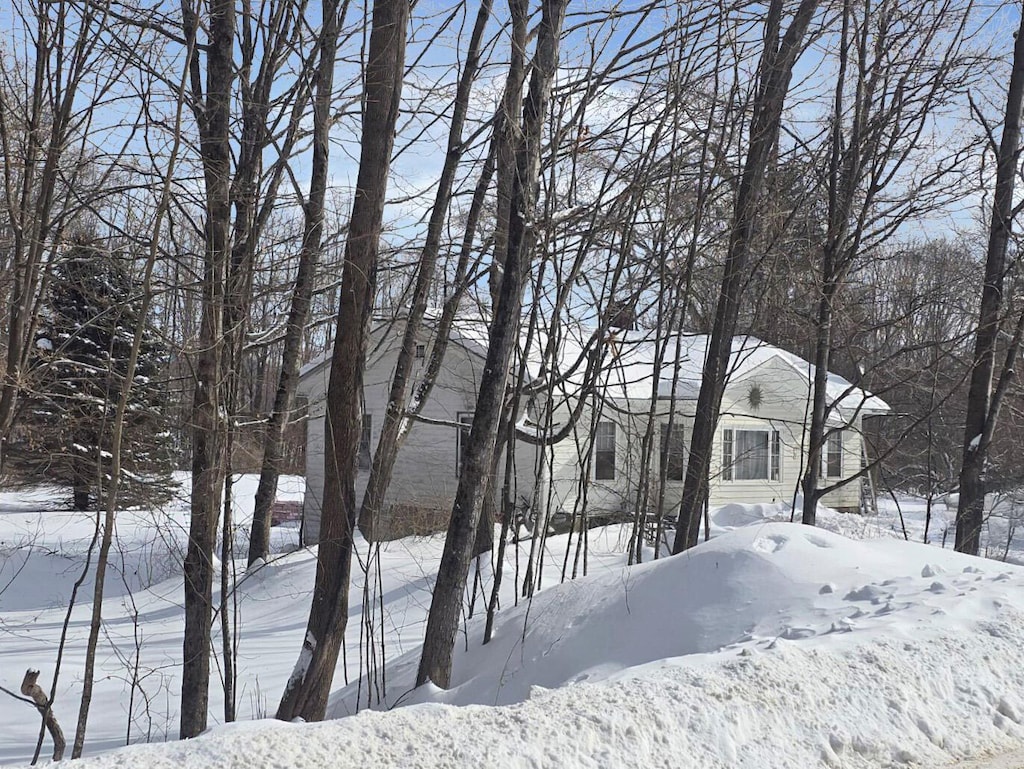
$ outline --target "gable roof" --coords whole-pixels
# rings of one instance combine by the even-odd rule
[[[678,333],[662,336],[652,329],[630,330],[613,329],[607,335],[602,369],[597,380],[606,397],[618,400],[642,400],[651,397],[653,376],[658,375],[657,398],[670,398],[674,392],[676,400],[696,400],[700,389],[709,336],[705,334]],[[528,374],[535,379],[549,375],[561,382],[559,389],[568,394],[584,385],[587,357],[597,341],[596,328],[581,326],[567,326],[560,329],[555,354],[544,361],[549,340],[547,334],[538,334],[527,354]],[[733,338],[728,387],[744,380],[765,365],[774,361],[793,374],[795,380],[810,393],[816,366],[797,355],[747,334]],[[830,371],[827,380],[827,403],[847,422],[855,417],[888,413],[891,409],[883,400]],[[480,358],[486,357],[489,335],[487,319],[477,314],[459,316],[452,326],[451,341]],[[302,367],[299,377],[304,377],[329,362],[329,351]],[[400,319],[376,321],[371,333],[378,333]],[[429,314],[424,320],[425,327],[432,328],[437,318]]]
[[[654,375],[658,375],[657,398],[674,397],[678,400],[696,400],[699,393],[709,337],[705,334],[678,333],[660,337],[655,330],[614,331],[609,335],[602,373],[598,380],[607,397],[626,400],[651,398]],[[738,336],[733,339],[729,383],[734,384],[745,379],[766,364],[774,360],[793,373],[795,379],[810,391],[814,378],[815,366],[799,356],[751,336]],[[827,402],[847,420],[855,416],[887,413],[891,410],[883,400],[830,371],[827,381]],[[561,343],[555,366],[565,377],[567,388],[583,386],[584,367],[570,368],[594,341],[593,330],[578,329]]]
[[[482,316],[463,315],[456,318],[453,323],[449,340],[482,359],[486,358],[489,341],[488,323]],[[300,367],[299,375],[300,380],[329,364],[334,348],[330,348]],[[371,324],[370,334],[371,344],[373,337],[405,320],[405,315],[390,318],[374,318]],[[428,332],[435,328],[440,315],[440,310],[435,313],[429,311],[423,322],[423,326]],[[373,347],[371,346],[369,356],[373,356]]]

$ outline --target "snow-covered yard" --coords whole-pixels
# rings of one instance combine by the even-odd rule
[[[338,719],[313,725],[248,720],[272,712],[299,651],[315,564],[313,553],[294,549],[296,529],[275,528],[277,558],[248,574],[237,560],[238,655],[240,723],[216,727],[198,740],[108,750],[129,742],[168,740],[176,736],[182,626],[180,564],[187,508],[182,501],[159,513],[123,513],[118,524],[116,578],[109,579],[85,766],[209,767],[484,766],[848,767],[943,766],[1024,748],[1024,568],[999,561],[965,557],[939,546],[951,515],[941,501],[933,511],[929,545],[921,544],[925,508],[919,500],[899,499],[902,522],[892,501],[873,519],[822,511],[818,530],[789,523],[789,511],[776,506],[730,506],[712,512],[713,540],[680,557],[625,567],[628,529],[615,527],[590,532],[587,577],[560,585],[569,535],[548,539],[543,589],[530,600],[516,599],[517,558],[510,554],[494,641],[483,647],[481,606],[459,640],[452,689],[411,689],[430,591],[443,539],[409,539],[382,546],[373,634],[360,621],[364,579],[354,584],[347,650],[347,688],[340,669],[330,710]],[[66,607],[93,533],[89,519],[59,509],[53,490],[0,496],[0,686],[16,691],[26,667],[39,667],[44,688],[52,684]],[[76,719],[92,586],[85,582],[68,624],[54,709],[70,740]],[[31,706],[0,693],[0,763],[24,764],[30,761],[40,724]],[[998,510],[989,533],[990,552],[1021,562],[1023,553],[1012,519]],[[244,531],[255,479],[243,478],[238,486],[238,522]],[[369,700],[398,708],[343,717]],[[223,709],[217,680],[211,686],[213,716]]]

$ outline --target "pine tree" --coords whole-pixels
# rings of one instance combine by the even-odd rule
[[[39,328],[21,418],[21,439],[16,442],[11,458],[17,469],[29,477],[43,477],[72,488],[74,508],[85,511],[100,501],[109,478],[111,429],[136,328],[146,325],[123,430],[120,504],[159,503],[167,500],[174,486],[171,476],[175,455],[170,434],[165,428],[159,376],[167,357],[166,348],[146,319],[141,317],[125,257],[80,237],[54,267]]]

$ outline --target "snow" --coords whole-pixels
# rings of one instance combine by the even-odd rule
[[[600,384],[612,398],[645,400],[650,397],[654,376],[658,376],[658,396],[665,399],[673,395],[679,400],[696,400],[699,392],[709,337],[704,334],[682,333],[659,339],[657,331],[647,329],[635,330],[614,329],[609,333],[606,354]],[[730,382],[740,381],[770,361],[778,361],[795,372],[811,391],[815,373],[814,365],[794,354],[751,336],[738,336],[733,339],[729,371]],[[856,415],[889,413],[889,407],[883,400],[854,385],[839,375],[828,372],[826,390],[828,402],[849,421]],[[594,328],[570,327],[563,331],[554,367],[556,374],[565,375],[571,389],[584,385],[585,367],[576,364],[594,344]],[[541,370],[540,352],[545,348],[545,337],[541,334],[536,350],[531,351],[533,370]],[[661,358],[661,366],[654,365]]]
[[[925,546],[925,501],[903,497],[872,519],[820,509],[817,529],[789,522],[793,511],[782,505],[729,505],[711,512],[713,539],[682,555],[626,567],[627,526],[589,532],[589,576],[559,584],[570,535],[547,538],[544,589],[517,603],[515,553],[511,550],[493,642],[483,647],[480,610],[459,635],[451,689],[412,688],[430,589],[444,541],[438,537],[402,540],[373,551],[360,541],[360,558],[379,557],[380,588],[372,646],[387,662],[386,688],[378,669],[358,678],[368,630],[359,621],[363,579],[352,588],[346,676],[340,668],[329,708],[335,719],[312,725],[247,720],[271,713],[301,653],[315,562],[311,552],[295,549],[296,529],[274,528],[274,557],[250,570],[237,560],[241,723],[216,726],[195,741],[158,743],[176,736],[182,623],[180,567],[188,517],[184,499],[161,511],[125,511],[118,519],[114,576],[108,578],[96,689],[83,767],[476,767],[607,767],[645,765],[660,767],[939,767],[1006,753],[1002,769],[1024,765],[1024,708],[1024,670],[1018,662],[1024,635],[1024,569],[1011,563],[964,556],[941,546],[955,511],[936,500]],[[48,690],[65,608],[96,524],[90,516],[58,510],[59,489],[0,494],[0,685],[15,692],[26,667],[42,668],[41,684]],[[84,601],[73,610],[54,709],[70,741],[80,684],[89,608]],[[39,724],[32,707],[0,693],[0,763],[27,764]],[[985,543],[990,553],[1024,561],[1012,505],[993,499]],[[257,479],[243,476],[236,485],[239,529],[246,527]],[[210,690],[213,721],[222,707],[216,678]],[[127,738],[157,742],[109,752]],[[291,498],[302,493],[292,478]],[[522,568],[530,542],[519,553]],[[235,546],[244,555],[241,532]]]

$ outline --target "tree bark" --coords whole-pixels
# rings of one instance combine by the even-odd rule
[[[213,561],[224,478],[225,421],[223,417],[224,287],[230,253],[231,219],[230,172],[231,168],[230,121],[234,68],[233,57],[235,7],[232,0],[211,0],[208,23],[207,66],[207,90],[205,103],[199,110],[206,202],[203,302],[192,416],[193,434],[191,518],[184,568],[185,631],[184,635],[180,737],[195,737],[207,728],[208,711],[212,601]],[[190,25],[189,38],[193,40],[198,24],[194,14],[186,13],[186,25]]]
[[[429,613],[424,646],[417,677],[417,686],[429,681],[446,688],[450,682],[453,648],[482,505],[494,451],[510,367],[512,351],[518,340],[525,270],[536,236],[531,218],[535,215],[542,135],[552,83],[558,60],[558,49],[567,0],[543,0],[529,93],[524,106],[520,96],[526,73],[525,53],[528,9],[528,0],[509,0],[512,23],[512,48],[509,75],[504,95],[502,135],[498,150],[498,171],[511,177],[506,251],[498,255],[504,271],[491,324],[489,346],[449,528]]]
[[[30,669],[26,672],[20,687],[21,694],[31,698],[43,718],[45,727],[50,734],[54,745],[52,759],[55,762],[61,761],[66,747],[66,742],[61,728],[52,710],[52,703],[38,683],[39,671]]]
[[[362,423],[362,393],[367,327],[372,306],[374,273],[376,268],[390,162],[399,110],[410,8],[407,0],[374,0],[366,76],[360,159],[357,186],[346,245],[338,323],[327,396],[324,499],[315,588],[303,647],[277,711],[277,717],[288,721],[299,716],[309,721],[323,718],[348,619],[348,596],[354,532],[357,516],[354,485]]]
[[[722,398],[729,371],[734,336],[766,172],[779,135],[782,112],[794,65],[802,50],[804,37],[818,5],[817,0],[801,0],[788,29],[780,39],[784,0],[771,0],[766,20],[765,48],[760,62],[760,79],[751,126],[749,147],[740,182],[713,327],[709,338],[694,422],[673,551],[677,553],[696,545],[703,511],[708,498],[710,465]]]
[[[408,431],[402,429],[406,419],[406,402],[414,359],[416,339],[426,310],[440,248],[441,237],[447,217],[457,168],[465,148],[463,129],[468,111],[472,87],[479,69],[483,34],[491,14],[492,0],[482,0],[479,5],[464,68],[459,80],[448,138],[447,150],[418,266],[416,282],[391,385],[381,433],[374,455],[359,515],[359,528],[368,541],[375,541],[377,525],[391,479],[397,454]]]
[[[984,519],[985,480],[984,473],[987,455],[1002,399],[992,397],[997,342],[1002,326],[1007,251],[1012,232],[1013,200],[1016,174],[1019,162],[1021,111],[1024,104],[1024,12],[1016,35],[1012,68],[1008,90],[1003,131],[998,151],[994,197],[974,354],[968,395],[956,527],[955,550],[976,555],[980,549],[980,537]]]

